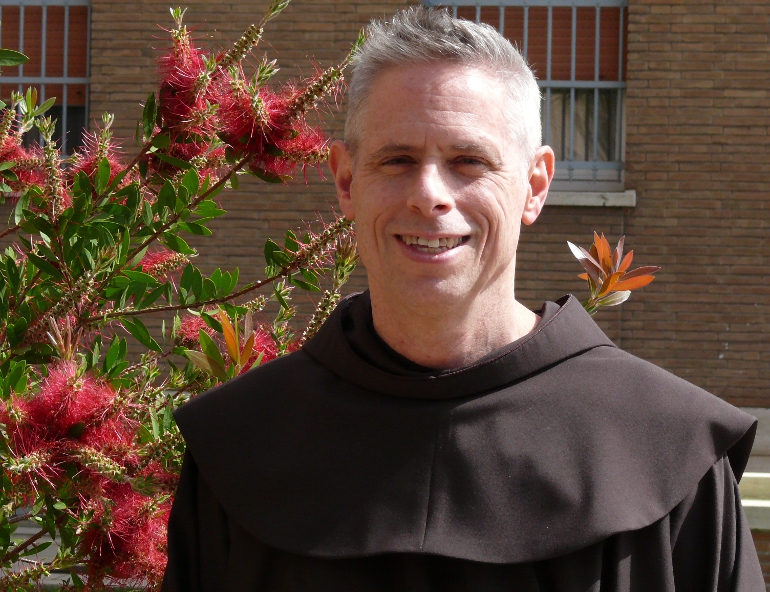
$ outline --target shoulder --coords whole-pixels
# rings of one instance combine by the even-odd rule
[[[258,413],[260,409],[274,404],[283,395],[302,393],[315,384],[327,382],[330,377],[329,373],[301,350],[273,360],[249,371],[200,395],[179,408],[174,415],[179,426],[186,439],[203,430],[203,424],[209,425],[216,424],[216,429],[228,430],[228,424],[237,424],[242,417]]]

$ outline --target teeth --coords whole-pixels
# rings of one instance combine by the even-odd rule
[[[446,237],[430,239],[409,235],[402,235],[401,240],[408,245],[416,245],[429,248],[427,249],[437,249],[442,248],[451,249],[459,245],[462,241],[462,237]]]

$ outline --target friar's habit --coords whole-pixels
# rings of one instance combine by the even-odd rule
[[[368,293],[344,300],[320,331],[302,350],[262,366],[189,402],[175,416],[189,447],[169,523],[169,562],[162,590],[169,592],[466,592],[765,591],[757,557],[736,487],[746,464],[756,428],[755,419],[702,390],[615,347],[572,296],[544,306],[540,323],[532,333],[462,369],[434,372],[409,362],[387,347],[373,331]]]

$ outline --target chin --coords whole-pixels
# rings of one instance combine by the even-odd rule
[[[407,306],[412,305],[442,309],[453,308],[469,296],[469,290],[456,278],[421,278],[410,281],[406,279],[400,282],[401,285],[399,291],[402,300]]]

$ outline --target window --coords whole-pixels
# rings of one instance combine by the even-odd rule
[[[82,130],[86,126],[89,76],[88,65],[90,22],[90,0],[0,0],[0,47],[15,49],[29,56],[29,61],[19,67],[4,67],[0,76],[0,95],[5,101],[13,90],[24,92],[30,86],[38,89],[38,104],[55,95],[56,103],[48,113],[57,120],[56,135],[64,151],[70,154],[82,141]]]
[[[554,149],[557,161],[556,174],[552,188],[556,192],[623,192],[624,124],[627,0],[425,0],[425,4],[446,7],[456,16],[492,25],[517,46],[537,75],[543,98],[542,111],[543,141]],[[612,205],[634,205],[630,203],[617,203]]]

